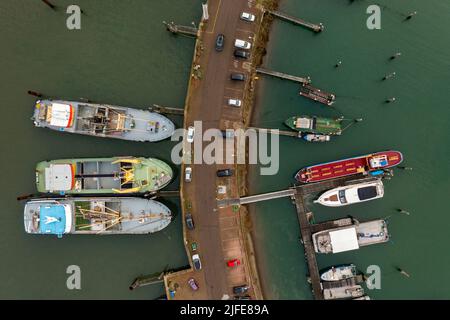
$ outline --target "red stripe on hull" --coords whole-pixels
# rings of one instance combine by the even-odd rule
[[[305,183],[316,182],[359,174],[366,174],[373,171],[389,168],[398,165],[403,161],[403,157],[401,153],[397,151],[385,151],[372,154],[330,162],[328,163],[320,164],[304,168],[298,171],[295,177],[299,182]],[[370,166],[370,160],[383,158],[384,157],[387,163],[382,163],[378,166],[374,167]]]

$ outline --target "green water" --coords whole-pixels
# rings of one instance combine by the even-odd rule
[[[280,10],[311,21],[325,23],[325,32],[317,34],[285,22],[274,21],[265,66],[271,69],[297,75],[311,76],[313,85],[335,93],[338,97],[333,109],[298,96],[298,84],[264,77],[258,89],[260,94],[253,125],[261,127],[283,128],[282,121],[295,114],[314,114],[328,116],[344,115],[349,118],[364,118],[363,122],[349,129],[343,135],[326,144],[310,144],[287,137],[280,138],[280,171],[276,177],[260,177],[253,167],[251,193],[279,190],[288,187],[293,181],[293,175],[299,168],[312,164],[389,149],[401,150],[405,158],[404,165],[413,167],[413,171],[396,170],[393,179],[385,183],[385,195],[383,199],[353,206],[334,209],[311,205],[316,222],[353,215],[361,221],[390,216],[388,227],[393,239],[388,244],[376,245],[345,253],[318,256],[319,268],[335,264],[353,262],[363,271],[370,265],[379,265],[382,273],[381,290],[367,290],[372,299],[389,299],[450,298],[450,281],[440,273],[450,268],[450,257],[448,253],[450,218],[447,202],[449,191],[449,123],[450,43],[447,39],[450,26],[450,2],[440,0],[378,1],[388,7],[382,10],[381,30],[367,30],[366,23],[368,2],[338,0],[281,0]],[[281,199],[255,205],[254,223],[257,247],[266,297],[278,299],[312,299],[311,291],[305,277],[307,270],[299,238],[299,229],[295,211],[289,200]],[[408,279],[395,270],[396,265],[402,268],[412,276]],[[418,15],[403,23],[404,15],[417,10]],[[381,82],[383,76],[396,71],[396,78]],[[389,57],[400,50],[402,57],[390,62]],[[382,102],[391,97],[397,97],[397,103],[386,104]],[[410,216],[396,212],[395,208],[402,208],[410,212]],[[333,68],[340,59],[343,63],[338,69]]]
[[[33,236],[25,234],[23,224],[23,204],[15,200],[18,195],[35,192],[34,179],[34,167],[36,162],[46,159],[76,157],[97,157],[117,155],[153,156],[169,162],[172,142],[138,143],[61,134],[44,129],[34,128],[30,119],[35,98],[26,94],[27,90],[35,90],[51,96],[76,99],[82,97],[96,101],[128,106],[147,106],[153,103],[183,108],[194,44],[193,39],[173,36],[165,30],[162,21],[167,20],[189,25],[193,21],[200,21],[202,0],[146,0],[123,1],[117,0],[75,1],[84,10],[81,20],[81,30],[69,31],[66,27],[66,9],[73,1],[60,0],[52,2],[58,5],[57,11],[53,11],[40,1],[11,0],[0,2],[0,68],[2,75],[0,83],[2,123],[0,130],[2,181],[0,185],[1,202],[0,217],[0,298],[145,299],[158,297],[164,293],[162,285],[147,286],[131,292],[127,288],[136,276],[161,271],[167,265],[173,269],[188,264],[182,240],[182,225],[176,200],[164,200],[177,215],[172,223],[161,232],[148,236],[68,236],[62,239],[49,236]],[[73,264],[81,267],[81,290],[70,291],[66,287],[66,267]],[[179,182],[177,177],[168,189],[177,190]],[[182,123],[182,118],[173,118],[178,126]],[[174,172],[179,176],[179,169],[173,165]]]

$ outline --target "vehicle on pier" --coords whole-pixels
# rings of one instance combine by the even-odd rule
[[[349,205],[351,204],[363,202],[380,198],[384,197],[384,187],[383,183],[380,178],[375,181],[371,181],[362,183],[339,187],[329,190],[324,193],[316,200],[313,202],[326,206],[336,207]]]
[[[336,119],[314,116],[301,115],[303,116],[294,116],[289,118],[285,121],[285,125],[293,130],[301,132],[312,133],[326,135],[340,135],[342,132],[342,126],[341,124],[344,118],[336,118]]]
[[[356,266],[353,264],[342,264],[344,265],[339,265],[330,267],[326,269],[321,272],[320,277],[322,281],[339,281],[345,279],[351,278],[356,276]]]
[[[60,237],[64,234],[108,234],[147,234],[159,231],[168,226],[172,219],[171,211],[166,206],[159,202],[140,198],[122,197],[107,198],[103,197],[89,198],[68,198],[32,199],[25,204],[24,213],[25,232],[33,234],[52,234]]]
[[[403,157],[401,153],[397,151],[384,151],[371,154],[339,160],[311,166],[303,168],[296,173],[295,178],[298,182],[305,183],[317,182],[347,176],[360,174],[363,175],[377,175],[383,173],[383,170],[398,165],[403,161]]]
[[[72,101],[58,100],[37,100],[36,102],[32,119],[36,127],[45,127],[56,131],[73,133],[93,136],[105,138],[112,138],[135,141],[151,141],[149,142],[159,141],[171,137],[175,129],[174,123],[163,115],[145,110],[136,109],[105,104],[98,104]]]
[[[386,242],[389,240],[389,236],[387,228],[387,224],[385,220],[380,219],[361,223],[354,225],[342,227],[320,231],[313,234],[312,237],[315,252],[320,253],[336,253],[359,249],[359,247]]]
[[[122,194],[154,192],[167,186],[170,182],[173,176],[173,172],[170,166],[164,162],[154,158],[132,157],[113,157],[105,158],[64,159],[39,162],[36,167],[36,185],[39,192],[46,193],[69,194]]]

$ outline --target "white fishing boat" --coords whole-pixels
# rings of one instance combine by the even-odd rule
[[[151,142],[158,141],[171,137],[175,129],[173,122],[164,116],[160,114],[150,111],[112,105],[60,100],[38,100],[36,102],[32,119],[36,127],[45,127],[56,131],[80,134],[108,138],[112,138],[135,141],[147,141]]]
[[[344,265],[333,266],[329,268],[322,272],[320,276],[322,281],[337,281],[346,279],[351,278],[356,276],[356,266],[353,264],[342,264]]]
[[[148,234],[162,230],[170,224],[172,217],[170,209],[160,202],[140,198],[124,197],[115,197],[111,198],[101,197],[90,198],[84,197],[68,198],[38,199],[32,199],[25,204],[24,213],[24,220],[25,232],[33,234],[50,234],[61,237],[65,234],[104,234]]]
[[[318,203],[325,206],[335,207],[344,206],[376,199],[384,197],[384,188],[383,183],[381,179],[377,179],[377,180],[339,187],[329,190],[322,194],[314,203]]]

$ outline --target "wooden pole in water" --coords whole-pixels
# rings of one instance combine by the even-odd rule
[[[390,60],[392,60],[396,59],[396,58],[401,56],[402,53],[400,52],[395,53],[392,57],[391,55]]]
[[[417,14],[417,11],[415,11],[411,13],[405,18],[405,20],[409,20],[410,19],[415,15]]]
[[[48,6],[54,10],[55,10],[56,6],[49,2],[51,1],[47,0],[40,0],[43,2],[48,5]]]

